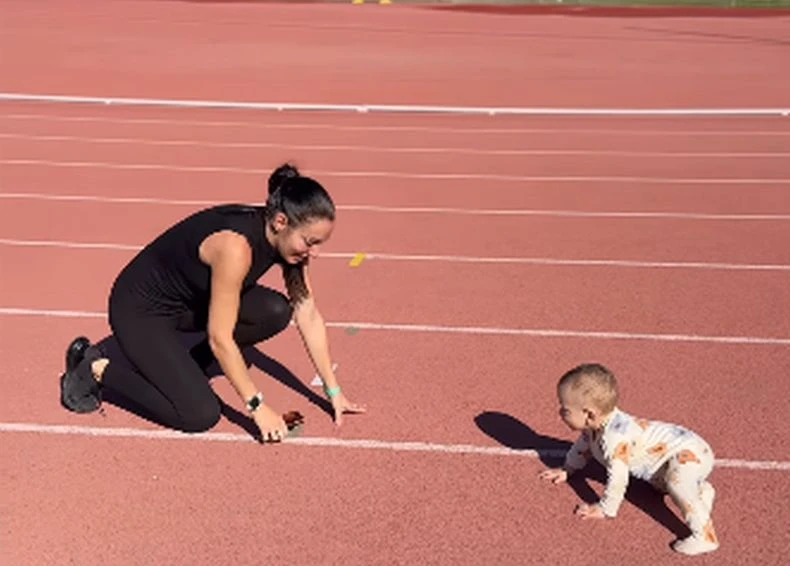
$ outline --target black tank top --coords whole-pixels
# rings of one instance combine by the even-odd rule
[[[231,230],[245,236],[252,249],[252,264],[243,284],[242,292],[254,286],[259,278],[273,265],[282,261],[279,255],[266,238],[263,207],[234,204],[228,204],[201,210],[172,226],[140,251],[137,255],[123,270],[117,279],[113,291],[114,299],[120,299],[142,308],[147,312],[165,315],[178,315],[187,311],[205,312],[209,305],[211,270],[199,257],[199,247],[203,240],[213,233],[224,230]]]

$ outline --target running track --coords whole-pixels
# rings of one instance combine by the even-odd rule
[[[790,280],[790,118],[775,117],[533,117],[224,111],[4,102],[0,116],[0,337],[3,356],[0,431],[0,546],[3,564],[106,564],[552,564],[562,560],[617,564],[678,562],[668,545],[683,526],[657,497],[635,483],[617,521],[584,524],[572,517],[573,504],[603,490],[600,476],[568,488],[542,485],[535,476],[573,438],[556,417],[554,385],[561,372],[582,361],[601,360],[620,374],[627,411],[686,424],[708,437],[721,461],[712,478],[719,492],[714,517],[723,548],[699,564],[777,564],[790,550],[782,524],[790,524],[790,460],[787,422]],[[631,13],[487,14],[403,7],[87,1],[74,8],[55,2],[2,2],[2,91],[19,93],[216,100],[601,108],[789,107],[787,17],[633,17]],[[56,383],[66,342],[77,333],[105,337],[105,296],[115,274],[137,248],[169,223],[210,202],[262,199],[267,170],[290,158],[326,183],[341,209],[337,230],[314,274],[340,377],[350,397],[370,407],[335,431],[308,384],[313,375],[294,330],[275,338],[255,359],[252,371],[277,408],[298,408],[308,417],[305,437],[281,446],[258,447],[235,422],[224,419],[212,433],[185,440],[109,404],[104,415],[75,416],[59,408]],[[215,388],[230,405],[240,407],[223,379]],[[370,257],[357,269],[347,263],[359,251]]]

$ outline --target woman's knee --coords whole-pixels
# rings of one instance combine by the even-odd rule
[[[211,429],[219,422],[221,414],[220,405],[216,398],[209,400],[205,400],[194,404],[190,407],[179,411],[180,415],[180,422],[178,428],[185,432],[192,433],[196,433],[205,432]]]
[[[281,293],[267,288],[259,287],[243,298],[237,331],[237,339],[246,344],[256,343],[268,339],[281,332],[288,326],[293,316],[293,309],[287,298]]]
[[[289,324],[293,316],[293,310],[292,306],[286,297],[282,294],[276,291],[269,304],[269,317],[272,323],[272,326],[279,332],[285,329]]]

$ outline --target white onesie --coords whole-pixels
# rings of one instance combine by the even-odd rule
[[[607,485],[599,504],[604,514],[609,517],[615,517],[624,498],[630,475],[649,482],[660,490],[668,493],[682,511],[686,521],[693,534],[707,538],[715,537],[710,520],[713,488],[706,480],[713,468],[714,454],[707,442],[695,433],[679,425],[636,418],[616,408],[599,431],[585,430],[567,453],[564,468],[570,474],[584,467],[592,456],[607,469]]]

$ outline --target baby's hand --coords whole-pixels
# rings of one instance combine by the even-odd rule
[[[596,505],[581,504],[576,507],[575,514],[579,516],[583,519],[591,519],[589,518],[601,519],[606,518],[600,506]]]
[[[555,469],[551,469],[543,471],[539,474],[539,478],[545,480],[550,481],[555,484],[559,484],[565,482],[568,476],[566,470],[559,468]]]

